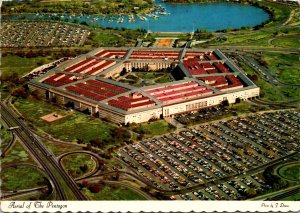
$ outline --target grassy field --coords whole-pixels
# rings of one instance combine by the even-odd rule
[[[1,162],[2,164],[11,163],[34,163],[33,159],[30,156],[20,143],[21,142],[16,141],[12,148],[9,151],[5,156],[4,158],[1,158]]]
[[[281,81],[288,84],[300,84],[300,62],[297,54],[291,54],[280,52],[270,52],[264,51],[261,55],[261,59],[267,63],[267,66],[270,72],[276,75],[277,78]],[[254,83],[261,88],[261,92],[263,99],[274,101],[283,101],[290,100],[299,99],[300,87],[296,86],[291,87],[275,86],[271,84],[260,78],[256,81]],[[245,64],[241,62],[241,66],[249,75],[259,75],[254,72],[252,68]]]
[[[22,166],[16,166],[18,167],[13,167],[5,168],[7,169],[1,171],[0,175],[2,182],[2,187],[1,185],[2,190],[19,190],[32,188],[40,186],[42,185],[38,183],[43,181],[43,179],[44,175],[42,174],[34,168]]]
[[[292,47],[290,48],[300,47],[300,37],[298,38],[294,37],[292,38],[278,38],[273,40],[272,44],[276,46],[285,47]]]
[[[118,36],[114,34],[102,33],[93,33],[93,37],[91,39],[99,46],[115,46],[119,44],[120,46],[122,45],[120,40],[122,39]]]
[[[31,58],[21,57],[14,55],[7,55],[2,57],[1,58],[0,68],[1,70],[1,81],[2,81],[0,86],[1,98],[6,98],[9,93],[16,89],[16,85],[13,82],[17,81],[17,78],[20,78],[35,68],[41,66],[41,65],[49,63],[54,60],[51,56],[45,57],[37,57]]]
[[[262,59],[268,63],[268,68],[273,72],[277,74],[279,79],[284,82],[286,83],[295,84],[300,84],[300,64],[299,55],[297,54],[276,53],[274,53],[276,52],[263,52],[262,57]]]
[[[278,171],[281,176],[281,177],[285,178],[289,180],[296,181],[300,181],[300,161],[299,163],[295,163],[286,165],[280,168],[279,171]]]
[[[0,127],[1,125],[0,134],[0,138],[1,142],[0,145],[0,149],[2,149],[9,143],[12,138],[12,133],[8,131],[8,130],[5,125],[4,127],[1,121],[0,122]]]
[[[169,132],[174,130],[176,128],[172,126],[165,121],[164,120],[160,120],[158,121],[151,122],[139,124],[136,126],[138,127],[134,127],[133,130],[139,133],[143,133],[148,136],[151,137],[156,135],[160,135],[165,134]]]
[[[274,21],[267,24],[266,27],[273,27],[279,24],[283,24],[289,17],[292,9],[290,7],[275,3],[263,1],[259,1],[259,5],[262,6],[266,7],[273,11],[274,19]]]
[[[89,173],[93,171],[93,170],[96,166],[96,162],[95,161],[89,154],[79,153],[75,153],[65,157],[62,159],[62,163],[64,166],[64,167],[72,177],[77,178]],[[84,166],[85,164],[87,167],[86,171],[81,171],[83,170],[79,168]]]
[[[35,100],[35,99],[28,98],[26,99],[17,99],[14,104],[16,107],[22,114],[25,118],[40,130],[49,134],[58,139],[66,141],[77,141],[78,139],[83,140],[83,143],[87,143],[91,140],[97,138],[103,139],[110,137],[110,130],[114,127],[107,123],[103,122],[100,120],[76,111],[71,112],[52,105],[49,103],[42,101]],[[52,123],[48,123],[41,119],[40,117],[48,114],[56,111],[57,114],[64,115],[65,117]]]
[[[73,145],[68,146],[66,145],[60,144],[53,142],[48,141],[44,142],[44,143],[48,149],[50,151],[56,156],[58,156],[64,153],[70,152],[73,151],[82,150],[82,148],[77,146],[71,146]]]
[[[300,199],[300,191],[299,193],[292,195],[283,199],[283,201],[299,201]]]
[[[116,47],[125,46],[129,46],[131,47],[135,45],[136,39],[142,37],[143,33],[135,30],[127,29],[98,29],[93,31],[91,35],[89,37],[90,43],[94,46],[106,46],[104,47],[111,46],[118,46]]]
[[[10,74],[10,73],[14,72],[18,73],[20,77],[29,72],[35,68],[44,64],[50,63],[50,62],[54,60],[49,56],[50,57],[43,57],[25,58],[13,55],[8,55],[1,58],[1,66],[2,75]]]
[[[109,185],[105,185],[99,193],[93,193],[88,190],[87,189],[83,190],[83,193],[92,200],[145,200],[145,198],[144,198],[138,194],[132,191],[127,188],[120,186],[122,187],[113,187]]]

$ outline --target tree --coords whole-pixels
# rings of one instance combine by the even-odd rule
[[[241,99],[239,97],[237,98],[236,99],[235,103],[241,103]]]
[[[251,188],[248,190],[247,189],[247,193],[246,191],[248,197],[254,197],[257,193],[255,189]]]
[[[24,87],[21,87],[13,91],[12,96],[26,98],[30,95],[26,92],[26,91]]]
[[[82,166],[80,166],[80,170],[84,173],[87,172],[88,168],[89,167],[85,164]]]
[[[101,148],[101,149],[104,148],[103,140],[102,142],[100,138],[97,138],[95,139],[90,140],[90,144],[93,146],[95,146]]]
[[[228,107],[229,106],[229,102],[226,98],[226,100],[223,100],[221,104],[223,107]]]
[[[92,184],[88,187],[89,189],[92,193],[96,193],[100,192],[100,186],[97,184]]]

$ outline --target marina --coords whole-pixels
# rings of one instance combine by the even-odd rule
[[[91,26],[97,26],[113,28],[121,28],[123,27],[133,29],[145,29],[154,32],[191,32],[194,30],[199,29],[209,31],[214,31],[226,29],[237,29],[243,27],[252,27],[262,23],[268,20],[269,16],[263,9],[252,6],[233,3],[215,3],[174,4],[159,2],[150,12],[141,14],[102,15],[68,14],[28,14],[9,16],[4,16],[3,19],[16,20],[45,20],[62,21],[85,24]]]

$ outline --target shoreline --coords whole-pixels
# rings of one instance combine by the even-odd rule
[[[251,29],[255,30],[263,28],[268,24],[274,21],[274,19],[276,12],[272,10],[268,6],[262,5],[258,2],[238,2],[231,0],[227,1],[223,0],[209,1],[201,2],[203,1],[197,2],[197,1],[192,3],[186,2],[173,2],[165,1],[161,3],[174,4],[191,4],[189,5],[196,4],[225,3],[234,4],[238,3],[239,5],[252,6],[261,9],[268,14],[268,19],[261,23],[254,26],[242,26],[238,28],[227,28],[208,31],[214,33],[223,32],[238,31],[246,29]],[[74,21],[70,20],[50,19],[36,19],[29,20],[24,17],[24,19],[16,20],[16,21],[55,21],[64,22],[66,23],[84,25],[90,27],[99,27],[104,29],[107,28],[111,28],[115,29],[120,28],[133,29],[127,26],[126,27],[122,26],[118,27],[107,27],[99,25],[100,26],[92,26],[86,23],[84,24]],[[79,13],[75,14],[67,13],[38,13],[41,15],[52,15],[57,14],[58,17],[63,15],[66,16],[73,16],[71,15],[80,16],[114,16],[127,15],[127,13],[111,14],[105,14],[101,13],[95,14],[85,14]],[[11,14],[6,13],[2,14],[3,18],[12,16],[33,15],[36,13],[17,13]],[[145,12],[132,13],[130,14],[139,15],[143,15],[146,13],[150,13],[155,8],[153,7],[142,10]],[[190,32],[172,32],[168,31],[154,32],[151,33],[166,33],[170,34],[175,33],[175,34],[179,33],[181,34],[192,33]],[[8,18],[2,21],[15,21]],[[153,5],[159,5],[159,2]]]

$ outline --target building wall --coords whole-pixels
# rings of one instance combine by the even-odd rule
[[[104,75],[105,78],[113,77],[115,76],[119,76],[124,67],[125,67],[124,64],[120,64],[122,65],[115,67],[115,68]]]
[[[112,122],[117,123],[125,123],[125,115],[123,115],[105,108],[99,107],[99,116],[100,118],[104,118]]]
[[[38,87],[37,87],[33,85],[28,85],[30,91],[32,92],[33,91],[37,91],[38,93],[38,95],[45,96],[46,99],[46,91],[48,90]]]
[[[125,124],[130,123],[139,123],[146,122],[153,118],[158,119],[159,119],[162,114],[162,108],[158,108],[158,109],[149,110],[137,113],[129,114],[130,115],[125,115]]]
[[[200,109],[203,108],[215,106],[221,104],[224,100],[228,100],[229,104],[235,103],[237,98],[241,98],[239,99],[244,100],[251,98],[259,96],[259,88],[253,88],[248,90],[233,92],[233,93],[217,95],[218,96],[209,97],[201,99],[186,102],[172,105],[166,106],[163,107],[163,117],[166,117],[174,115],[191,111],[195,111]]]

